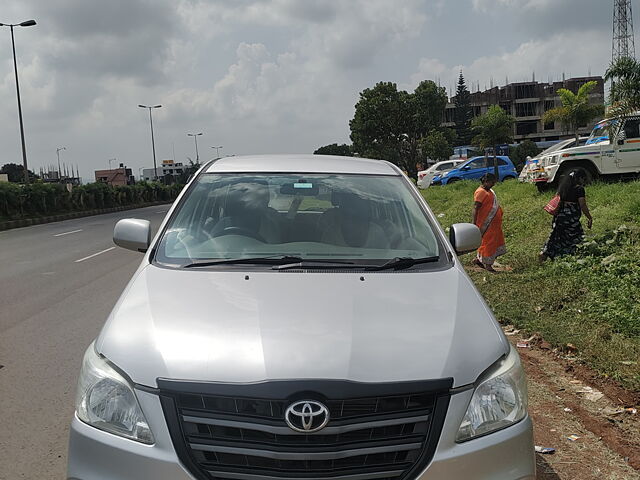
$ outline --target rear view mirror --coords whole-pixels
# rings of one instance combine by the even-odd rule
[[[119,246],[131,250],[141,252],[146,252],[151,242],[151,236],[150,221],[141,219],[123,219],[118,221],[114,229],[113,238],[114,243]]]
[[[284,195],[318,196],[319,192],[319,187],[318,185],[304,180],[300,180],[299,182],[283,184],[280,189],[280,193]]]
[[[472,168],[469,166],[463,166],[465,167],[461,167],[461,169],[467,171],[465,170],[469,170]]]
[[[476,225],[468,223],[459,223],[451,226],[450,228],[449,235],[450,243],[458,254],[470,252],[477,249],[480,245],[482,241],[482,238],[480,230]]]

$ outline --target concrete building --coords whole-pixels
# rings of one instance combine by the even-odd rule
[[[114,186],[133,185],[135,181],[132,170],[121,163],[119,167],[115,169],[101,170],[95,170],[95,181],[109,184]]]
[[[172,160],[163,160],[161,165],[158,165],[157,170],[157,174],[160,181],[164,181],[164,183],[174,183],[180,176],[185,171],[186,167],[181,163],[176,163]],[[155,173],[155,168],[144,168],[142,171],[142,180],[149,181],[153,181]]]
[[[474,117],[486,113],[490,105],[498,105],[515,118],[513,134],[514,141],[518,143],[526,139],[537,142],[557,140],[573,135],[563,130],[558,122],[544,123],[542,119],[543,113],[562,104],[556,90],[563,88],[576,92],[585,83],[592,80],[596,81],[597,85],[590,95],[590,103],[604,105],[604,82],[602,77],[596,75],[590,77],[578,77],[551,83],[528,82],[512,83],[502,87],[494,87],[482,92],[478,91],[470,94],[471,104]],[[454,128],[455,108],[454,96],[446,106],[443,126]],[[579,131],[580,135],[588,135],[598,119],[590,123],[580,126]]]

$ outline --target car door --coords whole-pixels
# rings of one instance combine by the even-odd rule
[[[625,121],[623,129],[623,138],[617,139],[617,168],[623,172],[632,172],[640,170],[640,118],[630,118]]]
[[[514,172],[512,167],[511,166],[504,158],[499,157],[495,160],[497,160],[499,171],[499,180],[503,180],[505,176],[514,176],[515,172]]]
[[[464,179],[477,179],[483,176],[488,170],[487,166],[485,164],[485,157],[477,157],[471,161],[466,165],[460,169],[461,173],[461,177]]]

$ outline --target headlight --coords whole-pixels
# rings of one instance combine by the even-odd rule
[[[526,381],[518,354],[512,346],[510,352],[488,379],[483,380],[476,388],[456,437],[456,442],[462,442],[505,428],[518,422],[526,416],[527,410],[527,390]]]
[[[444,172],[443,174],[440,175],[443,177],[445,177],[449,175],[450,171],[446,171],[448,172]]]
[[[80,420],[94,427],[110,433],[147,444],[154,444],[154,438],[140,407],[132,387],[127,380],[109,365],[107,361],[96,354],[93,342],[85,353],[78,383],[78,389],[76,397],[76,414]]]

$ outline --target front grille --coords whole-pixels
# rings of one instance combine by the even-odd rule
[[[274,382],[241,385],[179,382],[159,379],[161,401],[175,448],[182,462],[196,478],[206,480],[228,479],[251,480],[312,479],[349,480],[394,480],[412,478],[411,474],[425,467],[432,457],[439,438],[449,399],[450,379],[426,382],[412,382],[379,384],[332,381],[308,382],[304,381]],[[323,403],[331,413],[329,423],[320,431],[313,433],[299,433],[289,428],[284,419],[286,408],[296,400],[315,400]]]

